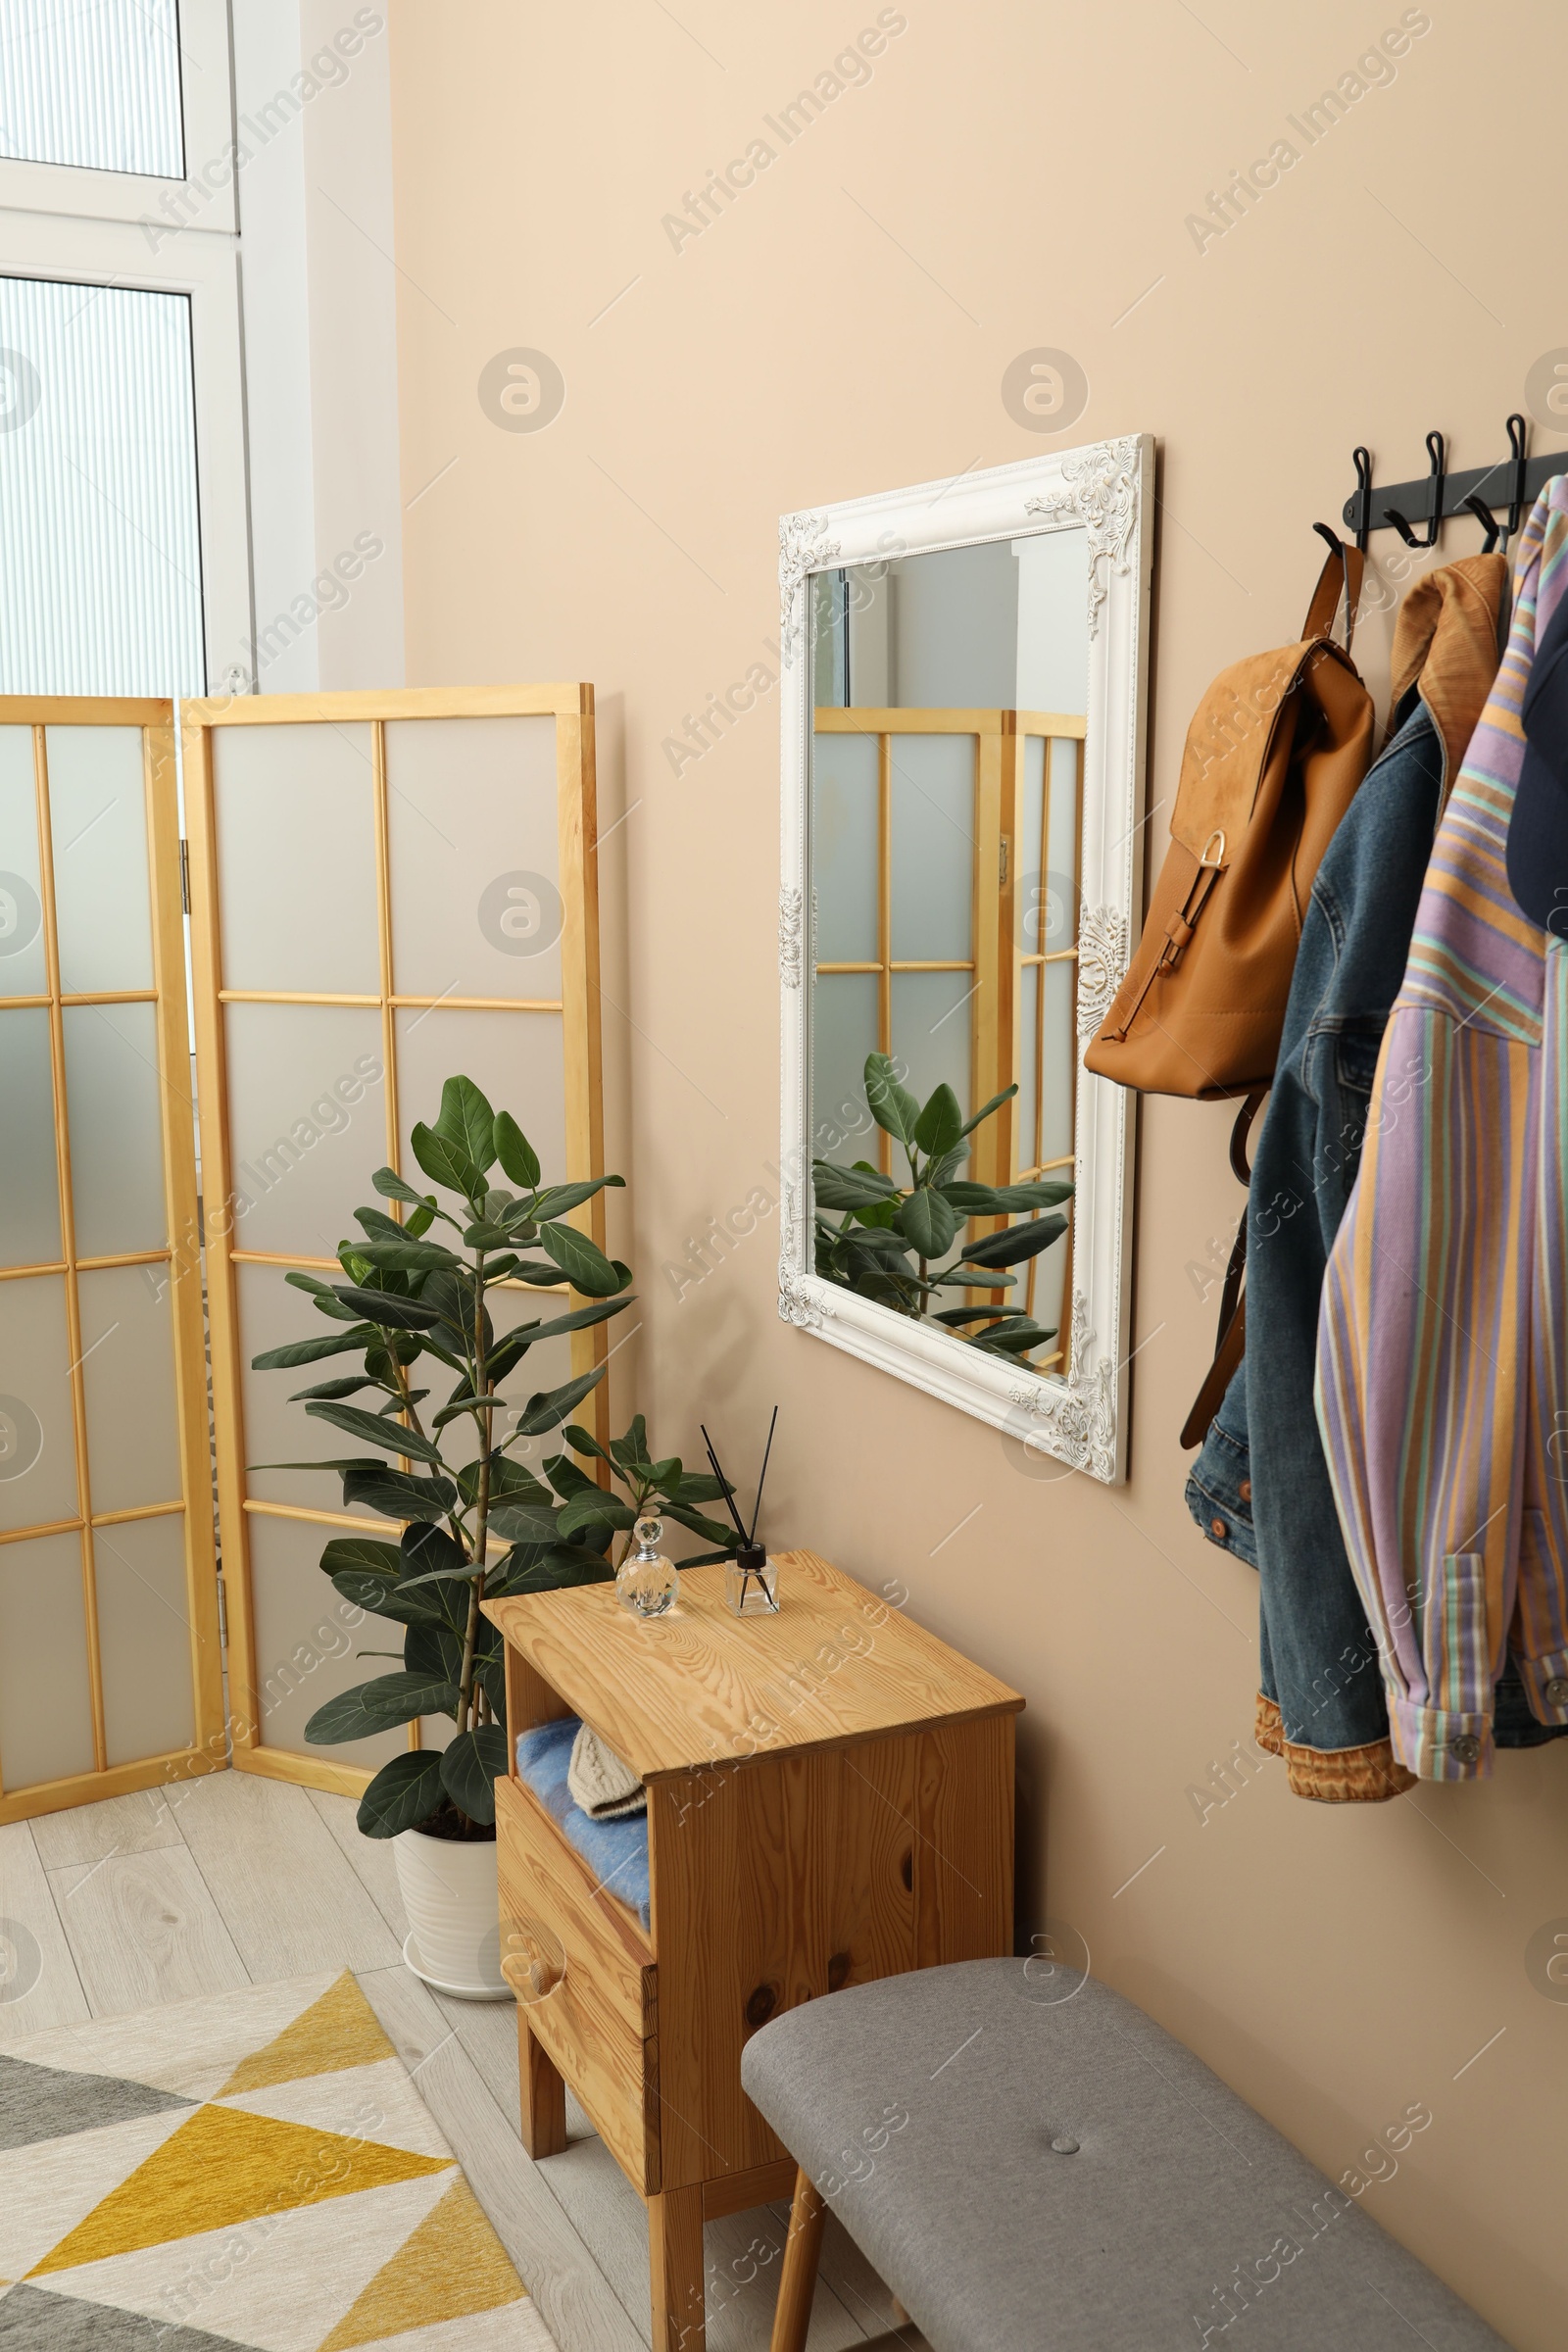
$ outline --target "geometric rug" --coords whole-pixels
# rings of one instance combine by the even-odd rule
[[[38,2034],[0,2054],[0,2352],[554,2352],[553,2338],[351,1973],[268,1984]]]

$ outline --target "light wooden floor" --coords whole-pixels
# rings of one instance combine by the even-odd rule
[[[353,1969],[564,2352],[643,2352],[649,2333],[649,2271],[644,2208],[568,2095],[568,2149],[536,2165],[519,2145],[514,2011],[510,2003],[468,2004],[433,1996],[401,1963],[405,1924],[390,1846],[359,1837],[352,1801],[231,1772],[0,1828],[0,1918],[28,1930],[42,1958],[35,1984],[19,1999],[0,1984],[0,2048],[51,2028],[335,1967]],[[787,2211],[765,2207],[706,2229],[710,2352],[766,2352]],[[830,2216],[809,2338],[810,2352],[852,2352],[895,2324],[888,2293]]]

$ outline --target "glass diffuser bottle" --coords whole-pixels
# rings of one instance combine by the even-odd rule
[[[632,1613],[644,1619],[663,1614],[671,1605],[677,1594],[677,1574],[672,1562],[658,1549],[662,1533],[662,1521],[655,1516],[643,1516],[636,1521],[632,1532],[634,1543],[617,1569],[615,1580],[616,1596]]]

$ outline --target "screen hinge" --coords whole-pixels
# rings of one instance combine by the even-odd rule
[[[220,1647],[226,1650],[228,1643],[228,1637],[225,1583],[222,1573],[219,1572],[216,1579],[218,1595],[219,1635]]]
[[[179,844],[180,880],[182,906],[183,913],[188,916],[191,910],[189,876],[188,841],[182,837]]]
[[[999,863],[998,880],[1000,888],[1005,888],[1008,879],[1009,837],[1003,835],[999,843]]]

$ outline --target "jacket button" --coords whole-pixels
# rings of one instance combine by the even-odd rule
[[[1222,1541],[1227,1537],[1229,1530],[1226,1522],[1223,1518],[1215,1517],[1209,1522],[1209,1532],[1214,1539]]]
[[[1449,1751],[1456,1761],[1465,1765],[1473,1764],[1479,1760],[1482,1744],[1478,1736],[1471,1734],[1459,1734],[1451,1737],[1447,1742]]]
[[[1568,1677],[1558,1675],[1551,1678],[1545,1685],[1544,1695],[1551,1704],[1558,1706],[1568,1704]]]
[[[1250,1502],[1252,1494],[1251,1481],[1248,1479],[1241,1482],[1239,1489],[1240,1499],[1244,1502]]]

